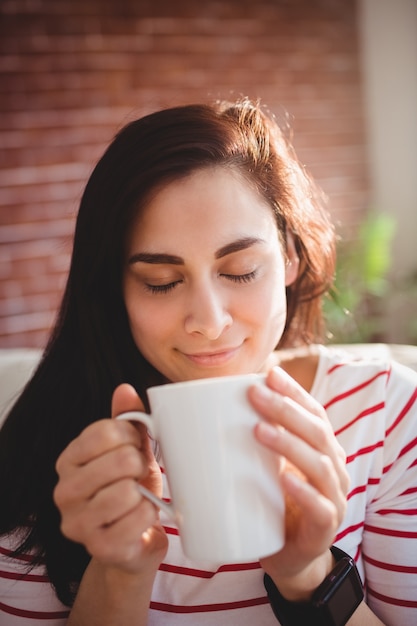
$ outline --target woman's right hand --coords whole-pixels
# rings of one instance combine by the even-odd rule
[[[165,555],[168,543],[166,535],[158,520],[158,510],[136,489],[138,481],[160,497],[162,490],[161,473],[152,451],[146,429],[141,425],[122,421],[103,419],[90,425],[75,439],[68,446],[59,457],[56,466],[59,478],[54,494],[55,502],[62,516],[61,527],[63,534],[73,541],[83,544],[92,557],[104,565],[134,574],[157,569]],[[118,386],[113,395],[112,418],[123,412],[133,410],[143,410],[142,402],[132,387],[126,384]]]

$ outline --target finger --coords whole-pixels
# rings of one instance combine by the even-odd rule
[[[125,383],[118,386],[113,393],[112,404],[112,418],[115,418],[123,413],[131,411],[144,411],[145,408],[143,403],[136,391],[131,385]],[[151,462],[153,458],[152,446],[150,444],[149,435],[145,426],[138,422],[131,422],[134,428],[141,434],[142,440],[142,449],[144,452],[148,461]]]
[[[302,523],[308,521],[304,525],[303,535],[310,538],[302,542],[306,548],[311,540],[314,551],[321,551],[319,544],[323,542],[323,550],[326,549],[336,533],[341,521],[341,512],[337,510],[333,502],[325,497],[311,485],[289,471],[282,476],[282,484],[286,494],[290,496],[291,502],[295,503],[303,513],[301,520],[295,523]],[[286,528],[289,535],[294,532],[294,520],[292,526]]]
[[[309,408],[299,402],[290,396],[284,395],[280,392],[261,384],[256,384],[251,386],[248,393],[249,398],[262,417],[271,422],[282,426],[307,441],[315,448],[326,453],[330,453],[337,443],[329,422],[323,420],[321,414],[325,413],[323,408],[319,405],[313,413],[310,409],[317,404],[313,398]],[[343,449],[337,444],[336,448],[338,453]]]
[[[128,422],[113,422],[109,420],[100,420],[90,425],[75,439],[71,442],[60,456],[56,465],[57,472],[61,476],[68,470],[76,466],[82,466],[110,450],[128,443],[133,443],[140,449],[142,442],[140,431],[136,426]],[[122,384],[114,391],[112,402],[112,418],[127,410],[143,410],[143,404],[133,387],[127,384]]]
[[[144,549],[144,545],[146,541],[145,536],[150,530],[152,526],[158,522],[158,514],[156,508],[144,499],[137,506],[115,523],[102,527],[97,531],[92,532],[85,544],[90,553],[101,560],[114,563],[119,563],[128,562],[135,557],[140,556]]]
[[[344,516],[345,508],[345,490],[338,472],[329,456],[319,452],[313,448],[307,443],[287,430],[261,421],[256,428],[256,434],[261,443],[283,456],[303,474],[310,485],[327,499],[333,502],[337,508],[340,519]]]
[[[267,376],[266,382],[269,387],[284,396],[290,398],[299,405],[304,407],[309,412],[323,419],[327,419],[326,413],[321,405],[294,379],[286,372],[282,369],[278,367],[274,367],[270,371]]]
[[[346,459],[346,455],[344,449],[334,437],[333,429],[329,420],[326,412],[320,403],[315,400],[305,389],[286,372],[282,369],[278,367],[273,367],[269,373],[267,379],[267,383],[270,388],[275,390],[283,396],[290,398],[298,405],[303,407],[307,411],[306,416],[311,415],[315,415],[321,421],[309,419],[309,440],[311,444],[331,456],[344,475],[346,480],[347,476],[345,471]],[[289,412],[288,419],[295,427],[298,423],[293,421],[294,413]],[[300,437],[304,431],[305,424],[299,424],[300,427],[298,431]],[[320,422],[326,425],[324,430]],[[332,451],[336,452],[336,457],[334,457]]]
[[[335,437],[328,419],[323,420],[319,415],[312,413],[303,406],[296,403],[292,397],[284,396],[268,387],[259,384],[251,386],[249,393],[249,399],[262,417],[273,424],[281,426],[309,444],[318,451],[329,456],[336,466],[344,482],[346,473],[345,467],[346,456],[344,451]],[[325,412],[320,406],[321,412]]]
[[[136,391],[131,385],[125,383],[118,386],[113,393],[112,402],[112,408],[111,412],[113,419],[124,412],[137,410],[140,411],[144,411],[144,406],[142,401]]]
[[[96,458],[86,465],[81,466],[75,471],[68,473],[65,481],[58,483],[54,495],[55,501],[59,508],[67,507],[74,503],[92,499],[99,490],[118,481],[129,478],[135,481],[146,477],[148,473],[148,468],[136,447],[132,445],[124,445],[108,452]]]
[[[104,556],[108,553],[115,551],[114,557],[119,558],[123,547],[133,543],[139,545],[141,534],[147,531],[158,519],[158,513],[155,507],[151,504],[133,487],[131,481],[126,481],[122,487],[113,485],[102,491],[85,507],[81,510],[74,509],[70,515],[65,516],[62,520],[61,527],[63,534],[73,540],[85,545],[90,553],[96,556]]]
[[[75,439],[71,442],[57,460],[56,469],[59,476],[64,477],[76,467],[80,467],[87,464],[112,450],[125,445],[133,445],[139,449],[141,448],[143,442],[139,431],[129,422],[119,422],[108,419],[104,419],[90,425]]]
[[[120,481],[116,484],[111,484],[97,492],[93,498],[89,501],[85,514],[89,524],[92,528],[97,527],[106,527],[118,521],[137,507],[143,498],[133,481],[125,479]]]
[[[62,519],[61,527],[63,532],[74,540],[82,542],[88,541],[90,536],[98,530],[116,522],[135,508],[141,501],[141,496],[134,487],[132,481],[121,481],[116,485],[111,485],[101,490],[92,498],[86,503],[80,502],[68,509]]]

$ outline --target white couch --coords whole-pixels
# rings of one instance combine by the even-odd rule
[[[34,370],[41,356],[41,351],[36,349],[13,348],[15,349],[0,349],[0,426],[5,415],[17,397]],[[389,357],[411,367],[417,371],[417,346],[390,344],[343,344],[342,348],[351,352],[373,357]]]
[[[14,349],[0,349],[0,425],[5,415],[29,379],[37,364],[41,355],[41,351],[36,349],[12,348]]]

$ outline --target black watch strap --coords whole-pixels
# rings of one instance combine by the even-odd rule
[[[336,566],[315,591],[310,601],[306,602],[292,602],[287,600],[282,596],[270,577],[265,573],[264,583],[273,612],[282,626],[299,626],[304,623],[313,626],[344,626],[362,601],[364,596],[362,584],[354,560],[347,554],[335,546],[332,546],[331,551],[336,560]]]

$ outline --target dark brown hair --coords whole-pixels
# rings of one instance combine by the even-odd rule
[[[16,552],[34,549],[39,561],[45,560],[48,573],[60,599],[69,606],[90,557],[83,548],[61,535],[59,514],[53,502],[52,493],[56,482],[55,463],[60,453],[89,423],[109,415],[113,389],[122,382],[132,383],[146,404],[146,388],[162,382],[161,376],[140,354],[131,336],[121,289],[126,237],[134,220],[151,195],[160,187],[204,167],[220,166],[235,168],[266,198],[276,216],[278,229],[284,245],[287,232],[292,231],[300,261],[299,278],[287,289],[288,319],[280,345],[285,346],[311,342],[319,336],[321,328],[321,294],[329,287],[334,269],[334,234],[317,189],[301,167],[279,127],[258,105],[243,100],[233,104],[193,105],[163,110],[130,123],[119,132],[94,169],[82,197],[76,225],[71,265],[66,288],[56,325],[39,366],[10,413],[0,432],[0,534],[25,526],[28,530]]]

